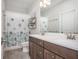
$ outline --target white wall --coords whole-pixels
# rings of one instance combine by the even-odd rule
[[[40,29],[41,33],[43,32],[47,32],[48,30],[48,18],[44,17],[40,17],[40,23],[41,21],[40,25]]]
[[[58,18],[54,18],[50,20],[48,20],[48,31],[51,32],[59,32],[59,19]]]
[[[37,0],[33,6],[32,5],[32,9],[30,13],[31,16],[36,16],[37,20],[37,28],[35,29],[30,30],[32,34],[39,34],[40,32],[40,2],[39,4],[40,0]]]
[[[2,0],[2,6],[1,4],[2,8],[2,11],[1,9],[2,13],[2,17],[1,21],[2,25],[1,23],[2,28],[1,26],[2,30],[2,37],[4,37],[4,33],[3,33],[5,30],[5,12],[6,8],[5,4],[5,0]]]
[[[49,12],[47,12],[46,18],[47,16],[49,20],[53,19],[54,18],[59,18],[59,21],[61,23],[61,18],[59,17],[63,17],[62,16],[61,14],[65,12],[69,12],[71,10],[75,10],[75,11],[74,15],[75,13],[74,20],[75,21],[74,28],[75,28],[74,31],[77,32],[78,28],[78,24],[77,20],[78,22],[77,9],[77,3],[78,5],[77,0],[66,0],[61,3],[52,8],[51,9]],[[59,25],[59,30],[60,32],[62,28],[61,27],[62,24],[59,24],[60,26]],[[68,21],[69,22],[72,20]],[[63,19],[63,21],[64,21],[64,20]],[[49,28],[49,30],[50,30],[50,29]]]
[[[73,9],[71,10],[60,14],[61,19],[60,17],[61,23],[61,32],[70,32],[74,33],[76,28],[75,27],[75,10]]]

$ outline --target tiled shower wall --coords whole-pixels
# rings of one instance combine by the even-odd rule
[[[19,45],[24,42],[27,41],[28,41],[29,37],[29,33],[28,24],[28,20],[30,16],[26,14],[22,14],[8,11],[6,11],[5,16],[6,14],[5,23],[5,33],[4,31],[5,34],[6,46],[10,47],[11,46]]]

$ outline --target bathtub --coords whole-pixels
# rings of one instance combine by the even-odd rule
[[[24,46],[29,47],[29,42],[24,42],[20,45],[18,45],[9,47],[5,47],[4,50],[5,51],[9,51],[19,49],[23,48]],[[28,48],[27,47],[27,49],[28,49]]]
[[[4,45],[2,43],[1,48],[1,59],[3,59],[4,53]]]

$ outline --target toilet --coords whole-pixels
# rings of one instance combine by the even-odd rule
[[[29,51],[29,42],[23,42],[22,45],[22,51],[28,53]]]

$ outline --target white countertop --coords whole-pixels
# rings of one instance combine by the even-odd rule
[[[47,35],[49,34],[45,35],[33,34],[35,35],[29,35],[31,36],[45,41],[56,44],[62,46],[66,47],[67,48],[73,49],[74,50],[78,50],[78,40],[76,40],[66,39],[66,35],[62,34],[55,34]]]

